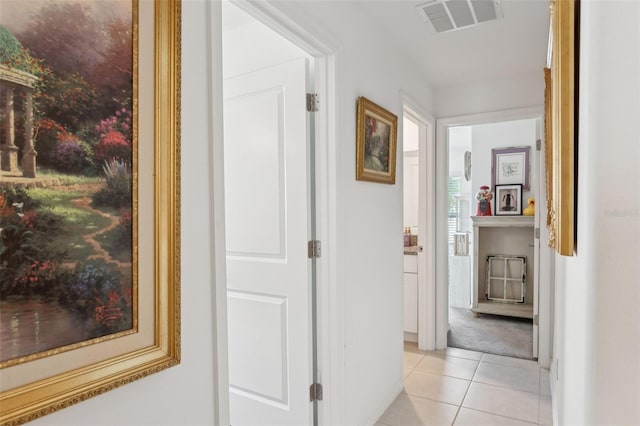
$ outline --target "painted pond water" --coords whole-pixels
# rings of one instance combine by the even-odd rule
[[[89,339],[89,332],[86,328],[86,322],[58,304],[57,302],[37,299],[11,299],[0,302],[0,362],[23,356],[45,351]]]

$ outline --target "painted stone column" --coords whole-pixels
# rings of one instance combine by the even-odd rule
[[[12,172],[18,172],[18,147],[15,146],[15,122],[14,99],[14,86],[6,84],[5,112],[5,139],[0,147],[0,162],[2,170]]]
[[[36,159],[37,153],[34,148],[33,141],[33,88],[27,88],[26,93],[25,129],[25,142],[23,150],[23,158],[22,163],[23,177],[36,178]]]

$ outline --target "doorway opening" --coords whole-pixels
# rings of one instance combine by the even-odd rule
[[[404,316],[404,341],[416,343],[420,350],[435,350],[435,283],[435,271],[436,253],[433,249],[435,242],[435,119],[404,93],[402,99],[403,105],[402,128],[403,152],[403,220],[405,231],[404,237],[405,242],[403,262]]]
[[[315,179],[313,172],[314,144],[313,118],[306,104],[306,94],[312,92],[312,57],[264,24],[230,2],[223,2],[223,83],[225,224],[230,418],[233,425],[248,425],[266,422],[270,424],[317,424],[317,404],[309,399],[309,389],[317,378],[315,314],[315,256],[307,253],[308,241],[316,241],[315,210]]]
[[[238,424],[342,424],[342,386],[343,345],[340,340],[342,299],[339,294],[336,273],[336,172],[333,168],[336,142],[336,48],[299,26],[293,25],[288,17],[269,3],[237,0],[210,4],[214,24],[212,31],[220,36],[223,46],[212,45],[214,100],[222,91],[225,98],[214,115],[225,132],[213,140],[214,167],[225,176],[214,180],[215,192],[226,195],[217,202],[225,212],[224,232],[216,232],[216,263],[227,267],[219,276],[227,285],[226,310],[224,302],[216,313],[217,322],[226,326],[217,331],[220,347],[229,357],[228,380],[226,368],[220,375],[220,400],[230,399],[231,413],[221,413],[220,422]],[[322,403],[309,399],[310,391],[320,395],[324,387]],[[247,411],[241,406],[246,403],[254,405]],[[309,242],[319,241],[311,252]],[[246,279],[250,272],[258,279]],[[251,173],[241,173],[250,165]],[[269,269],[276,274],[262,274]],[[293,293],[287,293],[286,282]]]
[[[447,154],[447,203],[446,224],[448,304],[448,321],[447,346],[506,356],[530,359],[537,358],[537,328],[534,323],[534,317],[537,313],[538,274],[536,261],[538,246],[535,236],[536,216],[524,216],[527,200],[537,196],[538,172],[536,150],[536,142],[539,138],[537,117],[524,119],[454,126],[446,128]],[[479,207],[479,193],[484,185],[491,192],[491,201]],[[502,194],[511,185],[517,191]]]
[[[420,211],[419,207],[420,189],[420,171],[419,156],[420,146],[419,132],[420,128],[417,120],[409,114],[404,113],[402,126],[403,132],[403,221],[404,225],[403,236],[404,253],[403,270],[404,304],[404,341],[418,343],[418,253],[423,250],[423,236],[420,232],[419,223]]]

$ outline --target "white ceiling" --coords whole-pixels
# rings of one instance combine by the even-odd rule
[[[546,62],[549,27],[549,0],[501,0],[504,18],[450,32],[438,33],[417,13],[416,6],[424,3],[428,0],[342,0],[338,1],[316,0],[292,0],[311,17],[317,11],[319,16],[326,16],[327,9],[334,9],[336,13],[345,13],[354,15],[349,19],[358,20],[365,19],[372,23],[371,27],[381,29],[414,66],[420,71],[434,88],[464,84],[513,76],[526,73],[541,72]],[[223,29],[229,29],[248,23],[247,16],[233,7],[225,6],[226,0],[223,4]],[[349,3],[354,7],[342,7]]]
[[[377,25],[383,27],[388,35],[422,71],[434,87],[449,86],[516,75],[531,72],[542,72],[546,62],[547,45],[549,29],[549,0],[501,0],[504,19],[486,22],[479,25],[450,32],[438,33],[417,13],[415,6],[425,3],[427,0],[398,1],[359,1],[358,5],[363,13],[375,21]]]

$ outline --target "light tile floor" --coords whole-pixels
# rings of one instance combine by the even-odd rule
[[[549,386],[549,371],[539,367],[537,362],[447,347],[445,351],[423,352],[418,350],[416,344],[406,343],[404,355],[404,390],[380,418],[375,426],[475,425],[479,426],[506,425],[522,426],[531,425],[552,425],[551,400]]]

